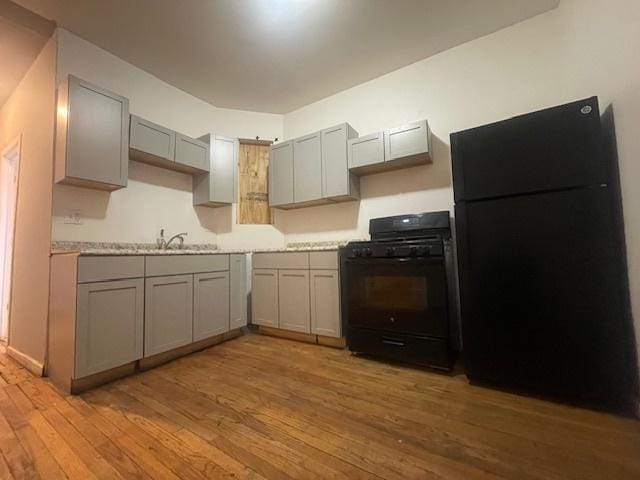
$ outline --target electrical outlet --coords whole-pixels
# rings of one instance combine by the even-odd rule
[[[82,215],[82,211],[78,210],[72,210],[74,211],[69,211],[65,217],[64,222],[65,224],[74,225],[82,225],[83,223]]]

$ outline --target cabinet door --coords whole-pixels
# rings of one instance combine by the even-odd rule
[[[143,352],[144,288],[144,279],[131,279],[131,280],[78,284],[77,307],[75,378],[80,378],[123,365],[142,358]]]
[[[293,159],[294,169],[294,193],[293,197],[294,203],[301,203],[320,199],[322,196],[322,173],[321,150],[321,133],[320,132],[300,138],[294,140]]]
[[[65,144],[56,146],[56,156],[64,156],[56,159],[57,168],[62,171],[56,173],[56,182],[67,183],[109,189],[127,186],[128,173],[129,101],[123,97],[75,77],[69,75],[67,83],[60,88],[58,111],[66,110],[66,130],[58,135],[56,141]],[[64,125],[59,124],[57,128],[62,129]]]
[[[383,132],[376,133],[353,139],[348,141],[348,160],[349,168],[357,172],[360,168],[373,165],[381,164],[385,161],[384,154],[384,137]]]
[[[351,180],[348,167],[347,144],[347,139],[357,137],[357,132],[346,123],[341,125],[324,130],[321,133],[322,175],[322,198],[347,196],[351,196],[355,193],[352,178]]]
[[[405,125],[385,131],[385,161],[389,161],[406,157],[410,157],[420,155],[428,157],[429,153],[429,138],[430,132],[426,120]]]
[[[340,301],[339,288],[339,278],[337,270],[312,270],[310,273],[310,291],[311,313],[311,332],[314,334],[339,338],[341,334]]]
[[[131,114],[130,137],[130,148],[142,153],[144,155],[149,155],[172,161],[174,160],[175,152],[175,144],[176,136],[175,132],[166,128]]]
[[[178,133],[176,134],[175,157],[176,167],[185,167],[187,170],[205,172],[209,171],[210,156],[209,145],[199,140]]]
[[[197,341],[229,331],[229,272],[216,272],[216,273],[194,274],[194,287],[193,328],[193,340]]]
[[[289,330],[307,333],[311,333],[310,308],[310,295],[309,274],[309,270],[279,270],[278,286],[279,312],[279,328]]]
[[[145,315],[144,356],[146,357],[192,343],[193,339],[193,275],[177,275],[174,276],[147,278],[145,282]]]
[[[242,254],[232,254],[230,258],[230,329],[234,329],[244,327],[247,323],[247,286],[246,255]]]
[[[218,203],[228,203],[230,204],[234,202],[234,190],[235,176],[234,174],[238,159],[238,143],[237,139],[220,136],[216,135],[213,139],[213,143],[211,165],[210,177],[212,193],[211,201]]]
[[[252,301],[252,324],[273,327],[278,327],[278,271],[270,269],[253,269],[251,293]]]
[[[294,192],[293,147],[293,143],[291,141],[273,145],[270,150],[269,167],[269,206],[277,206],[291,204],[294,200]]]

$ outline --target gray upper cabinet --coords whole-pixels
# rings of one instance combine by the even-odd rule
[[[345,123],[322,131],[321,136],[322,180],[322,197],[338,200],[347,200],[359,198],[359,179],[349,172],[347,143],[349,139],[356,138],[358,134],[349,124]]]
[[[316,201],[322,199],[322,192],[321,131],[313,134],[298,138],[293,141],[293,151],[294,193],[293,197],[296,204]]]
[[[272,269],[254,269],[252,277],[252,324],[278,328],[278,270]]]
[[[309,270],[278,270],[278,285],[279,311],[279,328],[282,329],[306,333],[311,333],[310,306],[310,295]]]
[[[55,147],[55,182],[105,190],[114,190],[127,186],[128,173],[129,102],[126,98],[70,75],[58,88]]]
[[[175,150],[176,133],[171,130],[137,116],[131,114],[130,137],[130,150],[129,154],[131,159],[160,166],[169,167],[174,162]]]
[[[177,275],[163,277],[145,278],[145,321],[144,344],[144,358],[192,343],[193,339],[193,275]]]
[[[430,151],[431,147],[431,133],[427,121],[423,120],[380,132],[353,139],[348,141],[349,163],[349,170],[357,175],[364,175],[425,164],[432,162]]]
[[[246,326],[247,322],[247,267],[245,254],[232,254],[230,257],[230,269],[229,273],[230,279],[230,298],[229,302],[230,316],[230,329],[240,328]]]
[[[144,279],[137,279],[79,284],[77,292],[76,348],[74,378],[80,378],[123,365],[142,358],[143,352],[144,286]]]
[[[293,142],[289,141],[272,145],[270,149],[269,168],[269,205],[274,207],[279,206],[286,206],[294,203],[294,173],[293,150]]]
[[[236,179],[235,174],[238,158],[238,139],[209,134],[199,139],[208,145],[210,166],[208,174],[197,175],[193,177],[193,201],[194,205],[217,207],[232,204],[234,200],[235,184]]]
[[[339,278],[337,270],[310,270],[310,293],[311,315],[311,332],[314,334],[339,338],[341,334],[340,300],[339,289]]]
[[[189,173],[198,173],[209,172],[209,154],[209,145],[201,140],[196,139],[177,133],[176,135],[175,158],[176,169],[181,169]]]
[[[372,134],[357,138],[350,139],[348,142],[348,159],[349,169],[355,173],[365,173],[372,170],[376,167],[384,164],[384,135],[382,131]]]
[[[230,327],[229,316],[230,296],[229,272],[214,272],[216,273],[194,274],[193,330],[193,340],[196,341],[202,340],[212,336],[221,334],[229,331]]]
[[[385,161],[390,162],[402,160],[406,162],[410,161],[416,164],[431,162],[430,153],[430,131],[426,120],[415,122],[385,131]]]

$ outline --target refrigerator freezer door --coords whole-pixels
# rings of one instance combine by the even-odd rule
[[[628,314],[623,277],[624,265],[612,209],[609,187],[596,187],[474,202],[463,202],[456,205],[456,222],[460,275],[465,366],[469,378],[605,406],[616,406],[629,400],[635,381],[632,326]]]
[[[601,154],[600,121],[597,96],[585,100],[516,117],[507,120],[452,134],[451,143],[455,201],[479,199],[605,183],[608,181],[605,157]]]

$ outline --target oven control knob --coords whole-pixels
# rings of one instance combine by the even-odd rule
[[[373,252],[372,251],[370,248],[366,248],[364,251],[364,254],[367,256],[371,256]]]
[[[411,256],[415,256],[418,252],[417,248],[415,246],[411,246],[409,250],[409,253]]]
[[[354,249],[353,252],[354,256],[358,257],[361,256],[362,253],[360,249]]]
[[[395,248],[393,247],[387,247],[386,250],[386,255],[389,256],[393,256],[394,252],[395,252]]]

